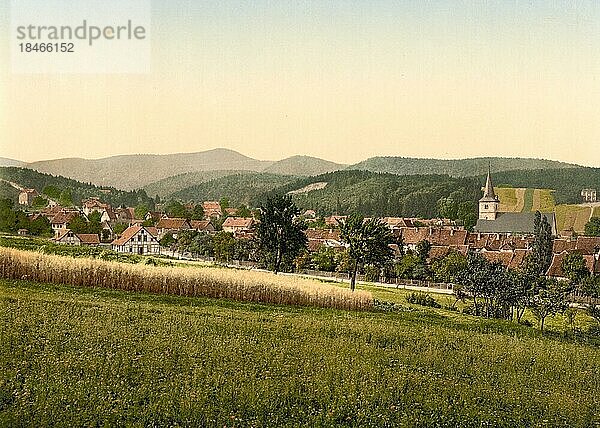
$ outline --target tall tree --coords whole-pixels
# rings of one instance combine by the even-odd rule
[[[203,220],[205,215],[204,209],[202,203],[197,203],[194,207],[191,218],[193,220]]]
[[[307,245],[307,239],[304,233],[306,227],[299,217],[300,211],[289,195],[270,197],[260,209],[259,223],[257,230],[257,239],[258,251],[266,266],[277,274],[284,267],[291,267],[294,259]]]
[[[356,275],[360,265],[370,264],[381,267],[391,260],[392,256],[392,251],[389,245],[394,242],[394,238],[388,227],[379,219],[374,218],[366,220],[360,215],[355,214],[350,216],[344,221],[340,222],[341,240],[348,245],[348,253],[352,262],[351,265],[351,290],[354,291],[356,282]]]
[[[590,236],[600,236],[600,217],[592,217],[589,221],[585,226],[585,235]]]
[[[531,255],[529,267],[533,269],[534,273],[540,276],[544,276],[551,264],[553,251],[553,243],[551,227],[546,217],[541,215],[540,211],[536,211],[534,219],[534,232],[535,238],[533,244],[533,250]]]

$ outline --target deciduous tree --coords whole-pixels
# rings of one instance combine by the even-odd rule
[[[260,209],[259,223],[257,229],[257,243],[258,251],[264,264],[271,270],[277,273],[283,268],[291,268],[294,260],[307,245],[307,239],[304,233],[306,227],[299,217],[300,212],[298,208],[293,202],[289,195],[270,197]]]
[[[351,290],[355,290],[356,276],[359,266],[367,264],[382,267],[392,258],[392,251],[389,245],[394,242],[394,238],[388,227],[379,219],[373,218],[366,221],[361,215],[350,215],[345,221],[340,222],[341,240],[348,245],[348,253],[352,261],[351,280]]]

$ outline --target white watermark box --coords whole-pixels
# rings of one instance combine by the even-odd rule
[[[13,73],[146,73],[150,71],[151,61],[151,0],[11,0],[10,19],[10,44],[11,66]]]

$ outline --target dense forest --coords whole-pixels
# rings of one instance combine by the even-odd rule
[[[200,184],[213,180],[228,176],[237,175],[253,174],[253,171],[233,170],[218,170],[214,171],[198,171],[183,173],[156,181],[143,187],[147,194],[151,196],[159,195],[163,199],[169,199],[173,194]]]
[[[302,179],[273,190],[271,193],[285,193],[300,189],[313,183],[326,182],[326,186],[322,189],[293,195],[294,201],[303,209],[315,209],[319,215],[358,213],[364,215],[419,217],[432,218],[439,215],[440,208],[445,207],[445,214],[451,212],[451,216],[464,218],[475,215],[477,211],[477,202],[481,195],[481,184],[477,178],[454,178],[444,175],[418,175],[402,176],[361,171],[338,171],[310,178]]]
[[[107,202],[114,206],[136,206],[140,204],[145,204],[149,207],[154,207],[154,200],[147,195],[144,190],[136,190],[128,192],[109,187],[99,187],[89,183],[82,183],[68,178],[41,173],[33,170],[23,168],[11,167],[0,167],[0,179],[13,182],[23,187],[36,189],[40,193],[50,190],[49,196],[59,199],[61,194],[67,193],[73,204],[78,205],[82,199],[93,197],[99,197],[102,201]],[[7,184],[3,182],[3,186],[0,189],[3,197],[8,197],[14,201],[18,196],[18,192],[12,192],[6,188]]]
[[[215,179],[195,185],[171,194],[171,198],[186,201],[194,201],[199,202],[209,200],[219,200],[222,198],[227,198],[233,206],[246,205],[257,206],[257,202],[263,194],[284,185],[296,180],[296,177],[264,173],[249,173],[245,172],[240,174],[231,175]]]
[[[557,204],[573,204],[581,202],[581,190],[585,188],[592,188],[600,190],[600,168],[589,168],[582,167],[578,168],[543,169],[531,170],[519,170],[499,172],[493,174],[493,179],[496,186],[503,186],[536,188],[555,189],[555,200]]]
[[[515,170],[550,169],[577,167],[577,165],[542,159],[516,158],[486,157],[466,159],[430,159],[395,157],[373,157],[347,168],[355,170],[365,170],[373,172],[389,173],[401,175],[444,174],[454,177],[460,177],[475,176],[487,173],[490,164],[492,172]]]

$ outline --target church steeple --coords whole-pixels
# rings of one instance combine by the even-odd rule
[[[483,198],[489,198],[495,200],[496,200],[496,196],[494,190],[491,177],[491,162],[488,167],[488,171],[485,188],[484,189],[484,193]]]
[[[497,217],[499,206],[499,199],[494,191],[491,175],[491,162],[488,168],[488,172],[485,186],[483,189],[483,197],[479,201],[479,219],[486,220],[495,220]]]

